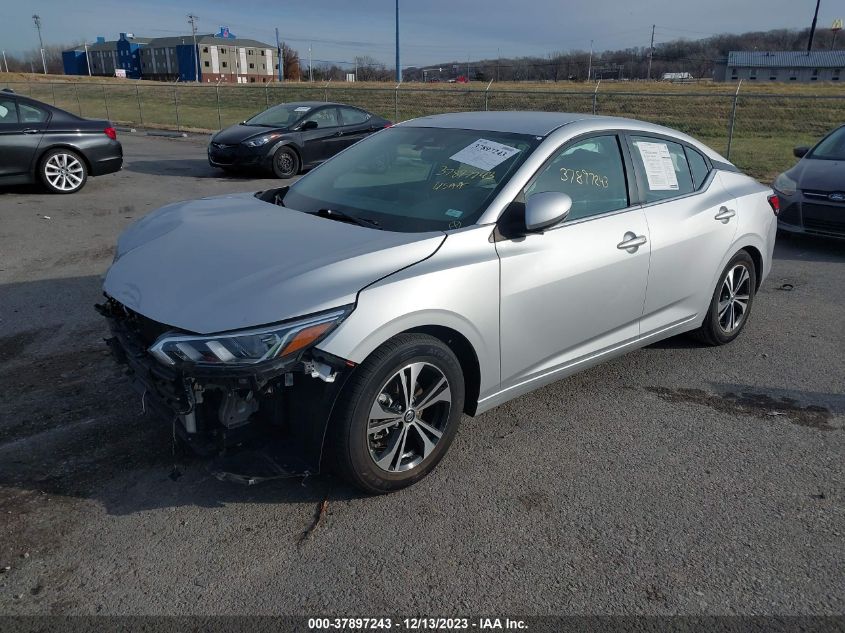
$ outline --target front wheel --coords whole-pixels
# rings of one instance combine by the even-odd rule
[[[280,147],[273,156],[273,170],[276,177],[285,179],[294,177],[298,174],[300,167],[300,161],[298,156],[294,150],[288,147]]]
[[[45,154],[40,163],[40,176],[43,183],[51,192],[61,194],[68,194],[77,192],[84,186],[87,180],[87,170],[84,160],[76,153],[70,150],[62,148],[49,151]]]
[[[724,269],[714,292],[708,312],[700,328],[693,333],[700,341],[710,345],[724,345],[734,340],[741,332],[749,318],[756,289],[756,268],[753,260],[747,252],[742,250],[735,255]]]
[[[459,361],[451,350],[439,339],[423,334],[405,334],[398,336],[379,347],[357,368],[344,389],[333,425],[335,457],[340,472],[349,482],[368,493],[380,494],[400,489],[418,481],[431,472],[443,457],[457,432],[464,405],[464,381]]]

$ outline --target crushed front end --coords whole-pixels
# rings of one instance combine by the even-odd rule
[[[213,457],[212,471],[220,478],[251,484],[273,478],[319,473],[325,435],[336,399],[355,364],[323,353],[314,347],[350,312],[348,307],[273,326],[206,336],[181,331],[149,319],[109,297],[96,308],[108,321],[112,336],[106,341],[118,362],[124,365],[144,411],[153,413],[172,424],[175,438],[198,454]]]

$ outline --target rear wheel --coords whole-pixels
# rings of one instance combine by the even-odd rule
[[[297,175],[300,169],[300,161],[296,152],[292,149],[288,147],[281,147],[275,153],[273,159],[273,170],[275,175],[279,178],[290,178]]]
[[[427,335],[408,334],[397,336],[377,349],[358,367],[345,388],[339,404],[334,427],[334,448],[338,469],[349,482],[366,492],[379,494],[397,490],[412,484],[426,476],[441,460],[457,432],[464,405],[464,381],[459,362],[452,351],[440,340]]]
[[[76,153],[67,149],[61,148],[47,152],[41,160],[39,169],[42,182],[52,193],[65,194],[74,193],[82,188],[87,180],[87,168],[83,159]]]
[[[700,328],[693,333],[699,340],[709,345],[721,345],[731,342],[739,335],[749,318],[756,289],[756,270],[752,257],[743,249],[735,255],[724,269],[714,292],[708,312]]]

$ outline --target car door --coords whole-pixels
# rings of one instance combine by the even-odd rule
[[[317,124],[317,128],[302,130],[303,156],[305,165],[321,162],[328,159],[340,150],[341,130],[339,117],[336,106],[329,106],[316,109],[307,116],[300,125],[310,121]]]
[[[736,201],[724,188],[706,158],[692,147],[658,136],[629,134],[627,138],[651,238],[651,264],[641,329],[644,336],[698,319],[708,307],[722,263],[732,244],[737,230]]]
[[[34,158],[41,142],[48,118],[48,113],[44,110],[22,101],[19,105],[17,99],[0,94],[0,177],[24,175],[31,171]]]
[[[357,108],[340,106],[339,109],[342,126],[340,148],[346,148],[370,134],[373,130],[371,123],[372,116],[368,113]]]
[[[500,300],[502,388],[506,390],[528,384],[538,385],[564,375],[567,367],[574,371],[584,363],[638,338],[649,268],[649,239],[645,216],[629,190],[635,186],[627,153],[616,134],[601,134],[578,139],[562,147],[533,178],[523,193],[524,199],[547,190],[567,193],[574,202],[567,220],[546,232],[499,240],[495,245],[500,258]],[[519,209],[519,200],[508,209]]]

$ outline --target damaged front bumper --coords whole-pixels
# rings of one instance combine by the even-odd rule
[[[151,411],[172,424],[175,437],[198,454],[214,458],[210,467],[217,478],[250,484],[269,479],[320,473],[324,441],[336,400],[355,364],[309,348],[293,356],[251,366],[210,367],[198,365],[165,366],[148,351],[153,342],[172,328],[148,319],[110,298],[96,309],[108,320],[112,336],[106,341],[117,361],[122,364],[140,398],[143,411]]]

